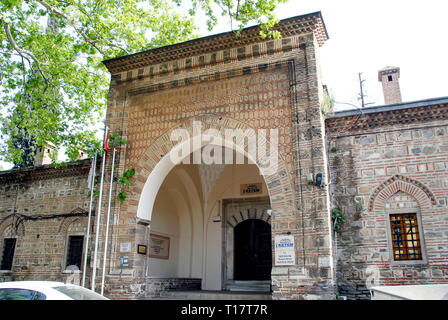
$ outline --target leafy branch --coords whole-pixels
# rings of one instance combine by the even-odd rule
[[[122,185],[124,185],[128,187],[130,184],[130,178],[134,176],[135,174],[135,169],[133,168],[124,172],[122,176],[118,179],[118,183]],[[122,203],[123,203],[127,196],[127,193],[123,191],[122,191],[118,194],[118,198],[121,204]]]
[[[333,210],[332,208],[332,216],[333,226],[333,230],[337,232],[341,230],[342,228],[342,226],[345,221],[345,216],[343,212],[339,209],[338,208],[334,208]]]

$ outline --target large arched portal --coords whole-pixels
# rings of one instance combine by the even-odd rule
[[[161,184],[154,201],[151,218],[150,233],[150,251],[147,267],[147,276],[172,283],[185,284],[200,280],[202,290],[236,290],[235,280],[249,281],[262,280],[267,284],[263,287],[269,289],[272,257],[270,221],[270,202],[267,186],[256,164],[249,164],[246,157],[243,164],[178,164],[171,169]],[[239,269],[246,264],[241,259],[241,252],[233,249],[234,245],[244,246],[244,238],[254,239],[260,255],[263,250],[263,260],[254,260],[251,266],[260,271],[256,278],[249,277],[238,279],[233,271]],[[240,240],[234,241],[233,230],[238,223],[242,223],[235,235]],[[254,229],[243,228],[248,221],[253,221]],[[238,210],[245,212],[235,216]]]
[[[268,138],[241,122],[223,117],[198,116],[190,119],[176,127],[192,140],[173,141],[172,133],[174,129],[168,131],[154,142],[136,166],[135,186],[133,192],[136,197],[131,209],[136,205],[137,221],[147,226],[144,237],[149,245],[149,256],[144,264],[147,293],[152,295],[161,288],[169,290],[171,285],[195,284],[204,290],[257,290],[270,291],[271,280],[264,280],[255,287],[251,284],[234,279],[233,229],[236,223],[246,219],[261,219],[270,223],[270,218],[283,214],[289,214],[294,211],[293,179],[289,175],[285,160],[281,156],[277,147],[273,147],[271,133]],[[195,153],[216,155],[216,147],[222,148],[222,162],[195,162]],[[188,155],[176,163],[171,160],[172,152],[184,154],[184,145]],[[202,138],[196,134],[195,126],[200,121],[204,132]],[[252,152],[250,139],[256,136],[257,153]],[[228,130],[235,133],[236,143],[226,138]],[[213,138],[203,138],[212,129],[212,135],[222,137],[223,141]],[[233,162],[228,163],[226,156],[229,151],[233,154]],[[264,149],[268,153],[260,157],[259,151]],[[168,288],[163,284],[165,280],[169,283]],[[237,142],[241,137],[244,144]],[[182,161],[189,158],[189,162]]]

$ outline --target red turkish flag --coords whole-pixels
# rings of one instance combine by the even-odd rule
[[[107,137],[104,144],[104,149],[106,152],[106,158],[107,160],[107,156],[109,149],[109,144],[110,130],[107,135]]]

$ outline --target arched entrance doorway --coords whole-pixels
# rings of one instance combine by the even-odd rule
[[[183,284],[199,283],[202,290],[232,290],[228,284],[234,280],[233,274],[234,266],[233,246],[235,242],[227,219],[232,219],[234,225],[247,220],[249,228],[243,224],[238,229],[239,245],[244,243],[246,238],[251,239],[257,254],[264,262],[255,261],[250,265],[258,268],[256,279],[247,277],[243,280],[261,280],[268,283],[262,283],[268,292],[270,287],[271,255],[271,237],[269,208],[271,208],[267,186],[256,164],[249,164],[246,157],[244,164],[180,164],[173,167],[163,181],[156,195],[153,209],[150,230],[149,258],[146,275],[153,281],[161,282],[166,281],[170,286],[177,285],[173,290],[186,290]],[[240,190],[243,186],[250,191],[249,195]],[[236,209],[244,211],[235,217]],[[230,270],[229,274],[222,270]],[[157,248],[160,252],[154,252]],[[223,271],[226,275],[223,279]],[[240,266],[245,264],[241,261]],[[259,242],[260,237],[264,238]]]
[[[283,160],[274,149],[272,151],[267,140],[263,146],[270,150],[270,155],[278,156],[278,169],[268,174],[259,167],[264,167],[267,157],[259,163],[243,148],[232,146],[235,159],[237,155],[244,155],[244,165],[234,160],[232,164],[194,164],[194,153],[201,149],[213,145],[223,146],[216,141],[196,141],[193,133],[192,118],[181,127],[188,129],[192,138],[189,163],[176,164],[172,162],[169,156],[171,144],[169,134],[159,138],[142,159],[142,163],[136,168],[136,172],[141,172],[141,177],[136,177],[136,190],[139,195],[137,210],[137,221],[147,224],[150,237],[155,237],[169,248],[164,255],[158,256],[150,255],[145,265],[145,277],[160,282],[164,279],[171,283],[176,279],[201,280],[201,290],[231,290],[236,280],[234,279],[233,228],[242,218],[237,217],[232,221],[228,221],[236,211],[232,205],[238,203],[238,208],[247,207],[241,211],[243,219],[260,219],[270,224],[270,213],[271,209],[277,213],[282,213],[293,204],[293,189]],[[207,117],[201,119],[209,126],[216,126],[220,130],[232,128],[246,128],[243,124],[230,119]],[[264,287],[269,291],[271,280],[260,280],[268,283]],[[241,191],[242,185],[248,187],[247,194]],[[221,154],[225,156],[227,145],[226,146]],[[173,150],[179,151],[173,142]],[[258,193],[252,192],[261,187]],[[271,194],[276,195],[271,199]]]
[[[255,219],[249,219],[240,223],[235,227],[234,234],[234,276],[235,280],[270,280],[271,278],[272,259],[271,236],[271,227],[266,221]]]
[[[223,213],[225,220],[223,227],[223,259],[222,282],[222,289],[228,291],[270,291],[271,285],[272,253],[271,212],[270,197],[254,197],[252,198],[241,198],[225,199],[223,202]]]

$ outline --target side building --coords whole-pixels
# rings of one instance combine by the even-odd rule
[[[378,285],[411,285],[448,283],[448,97],[401,103],[339,112],[326,118],[326,126],[329,155],[331,207],[345,213],[346,220],[339,232],[335,233],[334,259],[339,293],[352,299],[370,298],[368,287]],[[385,90],[385,100],[390,101],[387,96],[390,92]],[[396,91],[391,94],[397,98]]]
[[[84,261],[85,239],[89,201],[87,183],[87,177],[90,166],[90,160],[86,159],[71,163],[66,166],[57,168],[50,164],[41,165],[43,158],[37,158],[40,162],[34,167],[4,171],[0,172],[0,281],[41,280],[67,281],[82,276],[79,272]]]

